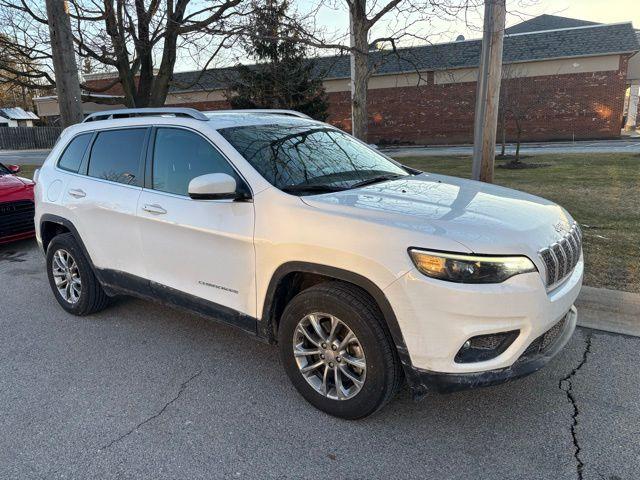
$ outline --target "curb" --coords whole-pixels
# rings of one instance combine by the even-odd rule
[[[579,312],[578,317],[578,325],[584,327],[616,333],[640,337],[640,295],[634,293],[584,286],[576,302],[576,306]]]

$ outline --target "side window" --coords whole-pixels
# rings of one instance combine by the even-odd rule
[[[231,175],[239,182],[239,177],[228,162],[211,144],[198,134],[183,129],[167,128],[158,128],[155,135],[152,180],[152,188],[159,191],[187,196],[189,182],[194,178],[201,175],[212,173],[225,173]]]
[[[72,140],[68,145],[59,160],[58,165],[59,168],[72,172],[77,173],[79,169],[87,147],[92,137],[93,132],[79,135]]]
[[[103,131],[99,132],[92,146],[89,160],[88,175],[93,177],[129,185],[141,186],[143,182],[141,171],[141,154],[144,144],[146,132],[145,128]]]

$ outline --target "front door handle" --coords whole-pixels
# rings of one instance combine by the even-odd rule
[[[142,209],[147,212],[150,213],[158,215],[165,214],[168,212],[165,209],[159,205],[155,204],[145,204]]]
[[[86,193],[81,189],[72,189],[68,191],[69,195],[75,198],[82,198],[86,197]]]

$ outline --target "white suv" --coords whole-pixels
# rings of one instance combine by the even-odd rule
[[[277,111],[202,112],[171,108],[110,111],[93,115],[64,132],[39,173],[35,192],[37,239],[46,253],[49,281],[58,303],[71,314],[88,315],[105,307],[113,294],[131,294],[187,309],[238,327],[266,341],[278,344],[284,369],[299,392],[317,408],[340,417],[353,419],[369,415],[386,404],[405,380],[416,395],[490,385],[526,375],[540,368],[566,344],[575,329],[577,315],[573,304],[582,285],[583,265],[580,228],[563,208],[547,200],[498,186],[417,171],[403,166],[334,127],[293,112]]]

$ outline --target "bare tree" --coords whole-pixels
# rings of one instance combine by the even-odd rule
[[[23,85],[18,85],[14,84],[14,78],[22,76],[23,72],[29,71],[32,66],[31,59],[17,55],[3,47],[6,42],[0,39],[0,68],[5,68],[4,74],[6,78],[0,78],[0,106],[6,107],[15,106],[20,106],[25,109],[32,109],[32,97],[40,93],[36,90],[27,88]]]
[[[46,24],[38,24],[34,26],[35,21],[28,21],[20,22],[14,21],[16,16],[22,17],[22,14],[14,15],[0,7],[0,84],[8,90],[16,91],[16,87],[20,90],[25,104],[27,99],[51,86],[53,82],[53,69],[50,49],[47,48],[44,54],[42,46],[49,42],[49,30]]]
[[[503,64],[501,75],[501,83],[499,104],[498,125],[498,131],[500,136],[501,150],[500,157],[506,157],[507,117],[507,106],[511,101],[510,96],[511,92],[507,81],[512,75],[513,65],[507,64]]]
[[[513,138],[516,144],[516,149],[514,157],[510,162],[512,166],[520,166],[521,161],[520,150],[523,136],[527,131],[531,122],[538,116],[540,110],[548,100],[548,88],[536,88],[535,81],[528,73],[527,69],[517,64],[504,64],[502,71],[502,81],[500,95],[500,109],[499,116],[502,141],[502,157],[506,154],[506,144],[507,138]]]
[[[105,0],[100,2],[93,0],[69,0],[70,12],[76,52],[86,69],[88,62],[93,63],[97,71],[117,71],[118,78],[99,87],[84,84],[83,89],[88,93],[82,99],[103,103],[123,103],[131,107],[159,106],[163,104],[173,82],[173,74],[179,50],[197,61],[202,70],[208,67],[225,47],[234,42],[242,27],[240,21],[248,12],[248,2],[241,0],[210,0],[203,2],[196,0]],[[18,72],[0,63],[0,79],[31,88],[52,88],[56,85],[51,66],[51,54],[47,29],[47,18],[43,0],[0,0],[0,47],[34,60],[38,66],[31,71]],[[118,85],[122,92],[122,98],[95,97],[90,94],[109,90]]]
[[[423,43],[430,37],[429,24],[434,18],[443,19],[455,19],[468,10],[482,3],[480,0],[316,0],[316,9],[326,6],[335,9],[342,7],[348,9],[349,19],[349,34],[330,37],[297,22],[291,22],[290,30],[295,33],[299,41],[320,49],[329,49],[350,55],[351,75],[352,135],[366,141],[368,130],[368,120],[367,105],[369,79],[391,58],[400,59],[410,66],[418,63],[410,56],[403,56],[403,49],[398,48],[407,41],[418,41]],[[373,36],[377,26],[385,22],[385,34],[378,37]],[[424,28],[423,33],[415,33]]]

